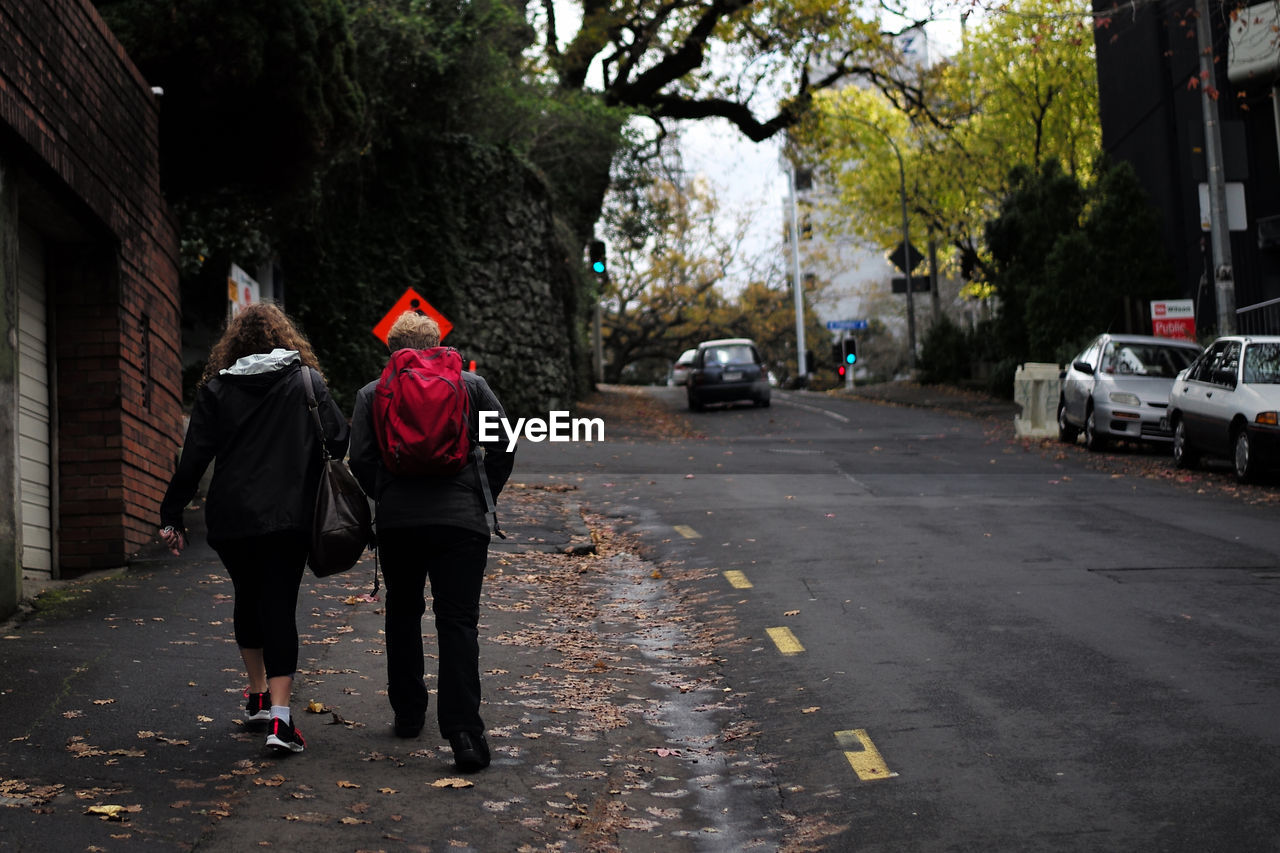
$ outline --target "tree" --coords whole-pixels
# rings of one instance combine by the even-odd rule
[[[893,42],[896,33],[886,32],[877,7],[863,7],[850,0],[820,0],[799,4],[786,0],[578,0],[582,25],[564,44],[555,1],[543,0],[534,24],[539,28],[541,65],[563,93],[596,93],[605,105],[647,117],[662,125],[673,120],[726,119],[752,141],[762,141],[796,124],[810,107],[814,93],[855,76],[889,93],[901,104],[921,104],[921,93],[909,74],[902,73],[901,53]],[[598,212],[609,182],[606,167],[596,175],[587,192],[595,198]],[[580,234],[587,235],[594,218],[573,223]]]
[[[640,203],[614,205],[605,235],[611,247],[609,263],[610,280],[603,293],[603,333],[606,352],[605,379],[617,383],[627,368],[645,360],[670,360],[682,350],[714,335],[714,318],[724,299],[718,287],[736,256],[742,236],[742,223],[732,234],[720,234],[713,225],[718,204],[710,187],[699,181],[678,182],[678,176],[656,175],[636,187],[640,191],[622,196]]]
[[[1036,171],[1020,166],[1011,175],[1012,188],[997,217],[988,224],[986,233],[992,256],[993,284],[1002,306],[994,325],[998,342],[1007,361],[1058,361],[1072,353],[1083,340],[1105,330],[1130,330],[1134,322],[1130,304],[1158,296],[1168,280],[1168,263],[1159,247],[1157,219],[1146,200],[1131,165],[1099,162],[1096,181],[1085,186],[1063,171],[1056,160],[1049,160]]]
[[[1067,174],[1085,176],[1101,141],[1096,100],[1096,70],[1086,9],[1062,0],[1018,0],[1013,5],[991,12],[988,21],[970,29],[960,50],[951,60],[915,70],[920,101],[903,103],[877,91],[852,86],[815,95],[815,111],[796,135],[803,145],[799,156],[816,161],[820,177],[837,190],[833,203],[853,233],[888,250],[902,239],[898,165],[886,135],[902,150],[912,234],[952,247],[952,255],[970,276],[981,274],[981,223],[991,217],[1007,191],[1011,166],[1022,164],[1034,169],[1051,157],[1066,165]]]

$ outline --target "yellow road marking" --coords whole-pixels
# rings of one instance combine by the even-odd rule
[[[791,655],[803,652],[804,648],[788,627],[772,627],[765,630],[783,655]]]
[[[726,570],[723,574],[729,583],[736,589],[748,589],[753,588],[753,584],[749,581],[743,572],[739,570]]]
[[[675,525],[674,528],[681,536],[688,539],[701,538],[701,535],[691,527],[686,525]]]
[[[889,771],[881,755],[864,729],[837,731],[834,735],[852,769],[863,782],[895,777],[899,774]]]

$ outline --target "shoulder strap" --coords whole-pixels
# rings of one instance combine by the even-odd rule
[[[486,518],[491,521],[493,533],[504,540],[506,535],[499,529],[495,505],[484,465],[484,448],[477,444],[473,449],[471,454],[486,504]]]
[[[303,364],[301,371],[303,384],[307,398],[309,411],[315,424],[320,441],[319,442],[322,457],[327,461],[331,458],[327,449],[327,438],[318,411],[318,403],[315,395],[310,368]]]

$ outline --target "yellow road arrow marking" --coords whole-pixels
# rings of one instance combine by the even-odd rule
[[[726,570],[723,574],[729,583],[736,589],[748,589],[753,588],[753,584],[749,581],[743,572],[738,570]]]
[[[691,527],[686,525],[675,525],[674,530],[678,532],[681,536],[688,539],[701,538],[701,535]]]

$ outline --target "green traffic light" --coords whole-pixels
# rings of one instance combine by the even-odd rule
[[[857,359],[856,353],[849,352],[851,353],[847,353],[845,359],[848,364],[854,364]]]
[[[595,261],[592,266],[594,272],[598,274],[605,272],[605,265],[603,261]]]

